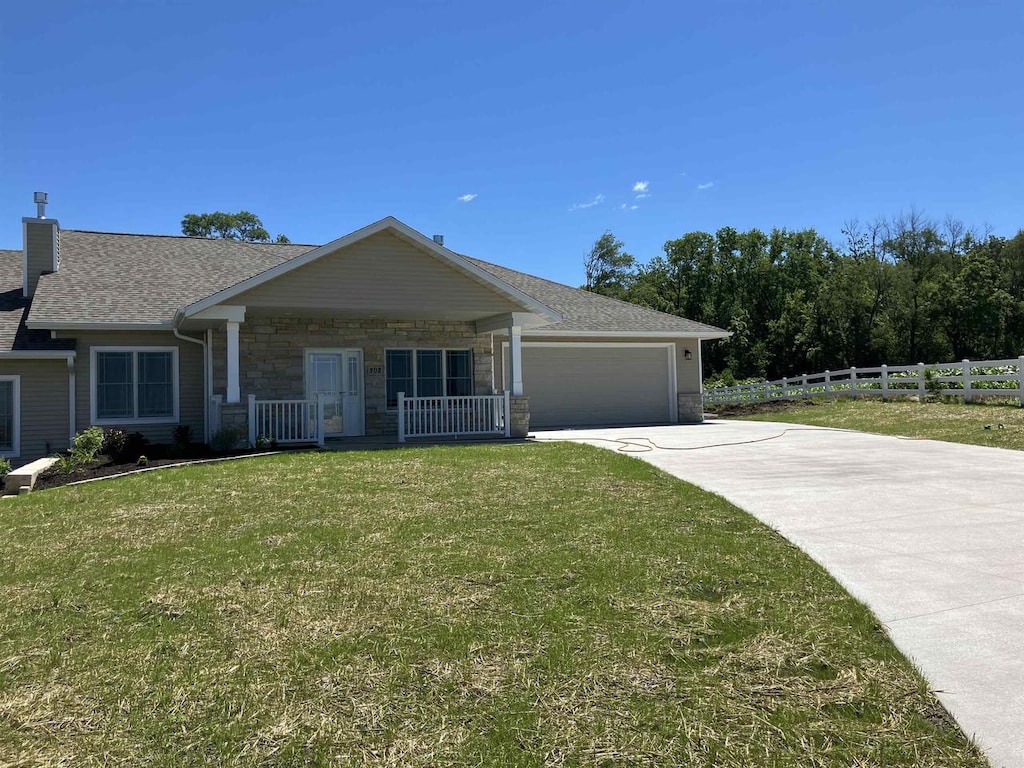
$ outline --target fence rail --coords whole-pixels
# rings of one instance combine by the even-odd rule
[[[310,443],[324,445],[324,424],[323,403],[319,400],[257,400],[255,395],[250,395],[248,400],[249,412],[248,424],[250,445],[256,446],[263,441],[281,444]]]
[[[398,442],[405,442],[408,437],[423,437],[469,435],[510,435],[510,395],[506,392],[501,394],[476,396],[409,397],[398,392]]]
[[[1012,359],[978,361],[964,360],[959,362],[856,368],[843,369],[776,380],[705,389],[703,397],[705,406],[742,404],[801,398],[879,396],[883,398],[915,396],[923,399],[928,393],[962,397],[966,402],[987,397],[1017,398],[1024,407],[1024,356]]]

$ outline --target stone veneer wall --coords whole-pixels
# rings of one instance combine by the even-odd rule
[[[530,413],[529,408],[529,399],[525,396],[511,396],[509,405],[510,417],[510,436],[517,438],[526,438],[529,432]]]
[[[679,423],[700,423],[704,420],[702,395],[699,393],[677,393],[678,415],[678,419]]]
[[[492,351],[490,335],[478,335],[473,322],[321,319],[285,317],[261,317],[248,320],[240,326],[239,341],[241,398],[244,403],[250,393],[261,399],[299,399],[305,396],[305,350],[316,348],[357,348],[363,350],[366,418],[366,434],[373,435],[397,433],[397,413],[386,409],[384,368],[386,348],[412,348],[471,349],[473,353],[474,377],[474,394],[492,394]],[[225,337],[223,329],[214,332],[213,354],[214,368],[214,392],[224,394],[226,389]],[[379,368],[380,374],[369,374]]]

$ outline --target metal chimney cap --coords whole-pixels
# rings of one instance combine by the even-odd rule
[[[37,218],[41,219],[45,219],[45,210],[48,200],[48,194],[45,192],[38,191],[34,193],[34,201],[37,207]]]
[[[437,245],[444,246],[444,234],[434,234],[433,236],[433,240]]]

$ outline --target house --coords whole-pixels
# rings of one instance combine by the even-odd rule
[[[176,426],[188,424],[197,440],[231,428],[241,437],[295,442],[364,435],[525,434],[530,427],[701,421],[701,341],[728,335],[720,329],[604,297],[461,255],[390,217],[323,245],[265,244],[174,236],[121,234],[61,229],[57,220],[45,217],[46,194],[37,192],[37,216],[23,219],[23,248],[0,252],[0,447],[5,456],[27,460],[65,449],[74,433],[94,424],[141,432],[154,442],[169,442]]]

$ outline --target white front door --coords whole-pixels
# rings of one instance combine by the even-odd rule
[[[362,368],[362,350],[315,350],[307,352],[306,377],[307,397],[312,400],[320,397],[324,400],[325,437],[346,437],[361,436],[365,433],[364,418]]]

